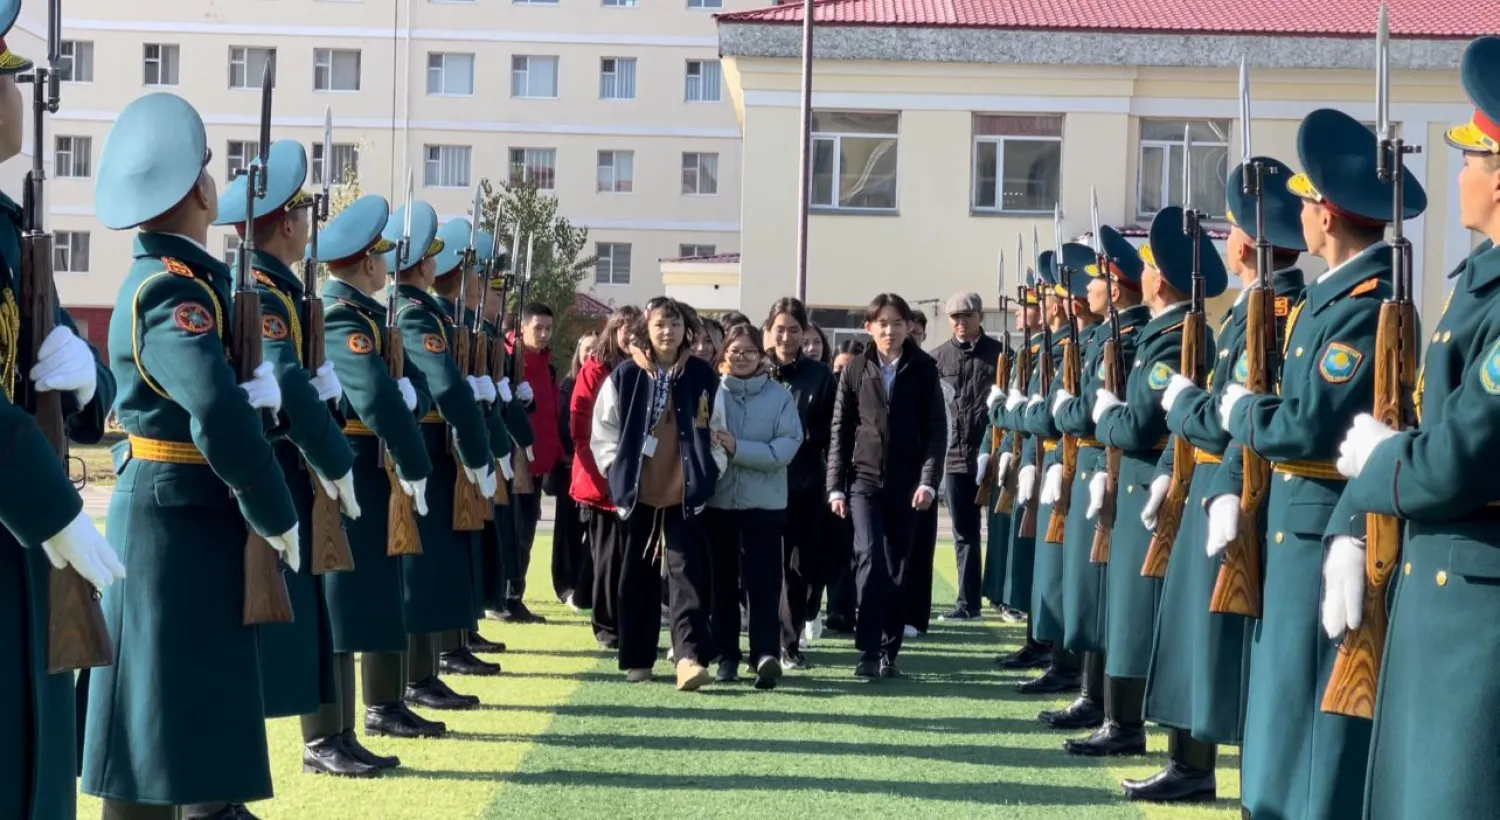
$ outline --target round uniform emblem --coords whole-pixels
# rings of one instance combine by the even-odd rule
[[[350,351],[359,355],[366,355],[372,352],[374,348],[374,344],[372,339],[369,335],[362,333],[355,333],[348,337],[347,344]]]
[[[1481,370],[1481,379],[1482,385],[1486,392],[1493,395],[1500,395],[1500,340],[1491,349]]]
[[[1172,369],[1164,363],[1157,362],[1153,367],[1148,376],[1148,387],[1155,392],[1164,389],[1170,381],[1173,374]]]
[[[263,338],[269,340],[276,341],[285,339],[288,335],[289,331],[286,323],[281,317],[273,314],[264,315],[262,323]]]
[[[1329,345],[1319,363],[1319,372],[1326,381],[1336,384],[1348,382],[1355,374],[1364,355],[1347,344],[1335,342]]]
[[[1242,385],[1247,383],[1248,379],[1248,352],[1242,352],[1236,362],[1233,371],[1232,378],[1234,382]]]
[[[423,342],[424,348],[427,352],[435,354],[441,354],[447,351],[447,343],[445,338],[439,334],[425,334]]]
[[[175,310],[173,316],[174,322],[179,328],[190,334],[199,335],[206,333],[214,329],[215,321],[212,314],[202,304],[191,302],[181,303]]]

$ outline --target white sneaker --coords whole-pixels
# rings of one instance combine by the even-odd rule
[[[802,639],[802,644],[809,647],[815,645],[821,638],[823,634],[823,629],[822,616],[820,615],[812,620],[807,622],[804,627]]]
[[[667,654],[667,659],[668,663],[675,663],[675,648],[669,647],[669,650]]]
[[[907,625],[904,629],[904,637],[908,639],[913,639],[918,637],[922,634],[915,626]]]
[[[564,602],[573,612],[578,613],[582,611],[575,603],[573,594],[569,594]]]

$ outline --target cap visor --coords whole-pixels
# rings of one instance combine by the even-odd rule
[[[1321,195],[1313,185],[1307,175],[1299,173],[1295,175],[1287,182],[1287,190],[1299,198],[1316,201],[1322,199]]]
[[[7,49],[0,53],[0,74],[13,74],[23,72],[32,68],[34,64],[31,60],[12,51]]]
[[[1500,153],[1500,144],[1480,130],[1476,124],[1471,122],[1448,129],[1445,135],[1445,141],[1451,146],[1460,150],[1482,153]]]

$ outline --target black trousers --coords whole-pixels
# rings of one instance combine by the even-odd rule
[[[597,641],[613,643],[618,641],[618,620],[621,572],[623,564],[623,524],[615,512],[582,506],[579,509],[587,515],[588,544],[592,552],[592,603],[591,622]]]
[[[816,618],[822,607],[823,594],[826,588],[828,615],[829,620],[841,620],[846,624],[853,625],[856,616],[857,590],[854,577],[853,532],[852,520],[834,515],[828,510],[825,503],[825,512],[822,521],[823,531],[827,539],[827,551],[824,557],[823,572],[820,578],[814,579],[816,586],[809,589],[810,604],[808,612],[809,619]]]
[[[621,525],[624,534],[618,617],[619,639],[618,662],[621,670],[650,668],[656,661],[661,620],[661,560],[665,561],[669,595],[670,630],[677,660],[692,659],[706,666],[718,656],[710,626],[711,563],[700,517],[685,513],[681,505],[661,509],[639,504]]]
[[[516,574],[508,580],[507,604],[518,604],[522,599],[526,589],[526,579],[529,568],[533,543],[541,513],[541,495],[539,491],[528,494],[512,494],[510,507],[516,520],[518,542],[516,546]]]
[[[780,637],[782,649],[798,651],[804,625],[816,616],[817,608],[813,601],[812,590],[824,573],[828,545],[824,540],[826,496],[820,488],[788,494],[788,505],[783,518],[782,549],[784,588],[780,602]]]
[[[958,587],[955,607],[971,614],[979,614],[982,609],[982,555],[984,547],[981,530],[981,511],[976,502],[977,486],[974,474],[954,473],[947,476],[945,495],[954,536]]]
[[[855,645],[863,660],[870,661],[883,658],[893,663],[901,649],[906,616],[901,593],[902,573],[912,549],[916,511],[911,508],[909,495],[896,496],[883,490],[871,489],[863,491],[857,486],[849,497],[850,515],[853,521],[858,609],[856,624]]]
[[[712,571],[711,600],[711,628],[720,652],[720,660],[737,663],[743,659],[738,640],[741,624],[740,601],[742,588],[748,600],[750,662],[753,666],[765,657],[780,658],[779,626],[782,597],[782,537],[787,517],[783,510],[734,510],[708,509],[705,517]]]
[[[931,618],[933,577],[938,524],[938,505],[934,502],[925,512],[911,509],[910,498],[891,500],[892,506],[901,506],[910,515],[913,527],[910,546],[904,565],[899,570],[904,613],[904,624],[913,626],[923,633],[928,631]]]
[[[554,529],[552,543],[551,571],[554,590],[559,601],[566,601],[571,594],[575,606],[586,609],[592,606],[593,557],[588,546],[588,530],[583,518],[586,509],[577,504],[566,491],[567,487],[566,479],[555,480],[553,485],[565,490],[556,496]]]

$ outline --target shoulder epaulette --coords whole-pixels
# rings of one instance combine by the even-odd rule
[[[253,277],[255,281],[273,290],[280,290],[274,279],[267,274],[259,270],[253,271]]]
[[[1134,325],[1129,325],[1131,326],[1123,327],[1120,332],[1122,336],[1134,332],[1138,326]]]
[[[166,272],[179,276],[190,278],[194,277],[193,271],[184,263],[174,258],[168,257],[162,257],[161,260],[164,266]]]
[[[1357,297],[1374,291],[1380,286],[1380,280],[1377,278],[1372,278],[1364,281],[1353,287],[1349,293],[1349,297]]]
[[[1290,297],[1280,296],[1274,298],[1274,312],[1276,317],[1285,317],[1289,314],[1290,304]]]
[[[1180,322],[1167,328],[1162,331],[1164,333],[1169,333],[1180,330],[1184,327],[1185,322]]]

